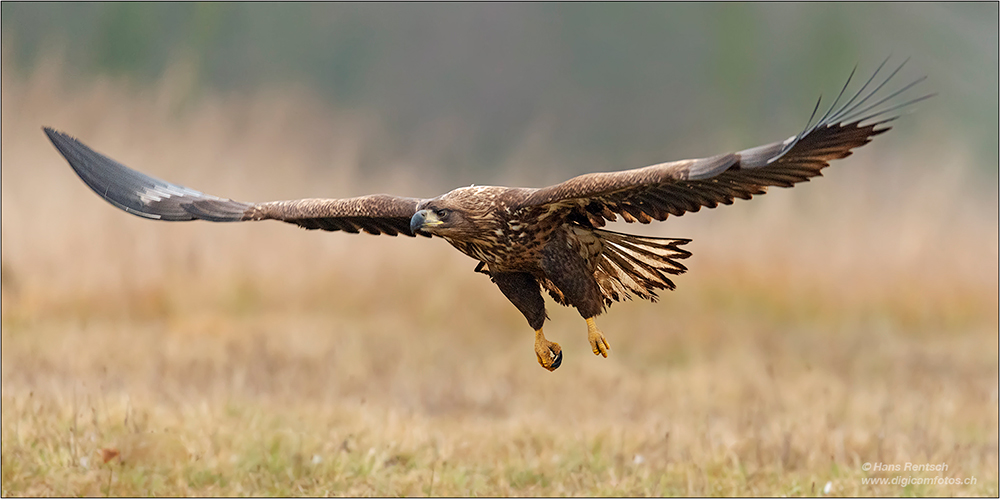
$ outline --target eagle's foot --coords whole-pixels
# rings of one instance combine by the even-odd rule
[[[544,368],[549,371],[553,371],[560,367],[563,357],[561,348],[559,344],[545,339],[542,329],[537,329],[534,347],[538,363]]]
[[[600,355],[606,358],[608,355],[608,351],[611,347],[602,332],[597,327],[594,318],[592,317],[586,319],[588,327],[588,340],[595,355]]]

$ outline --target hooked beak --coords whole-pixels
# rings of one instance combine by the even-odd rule
[[[416,212],[412,217],[410,223],[410,228],[412,233],[415,234],[420,230],[425,228],[429,228],[443,224],[443,223],[432,210],[426,209]]]

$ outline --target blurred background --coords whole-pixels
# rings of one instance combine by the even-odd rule
[[[808,107],[820,93],[832,94],[856,63],[865,77],[884,57],[913,58],[911,71],[931,77],[926,89],[942,93],[931,118],[923,117],[904,134],[939,124],[943,140],[958,140],[975,155],[969,160],[988,175],[996,176],[997,150],[997,34],[987,5],[706,5],[321,5],[264,5],[212,3],[14,5],[4,7],[5,69],[23,77],[49,60],[58,59],[65,85],[74,88],[103,77],[121,80],[135,90],[157,84],[173,70],[185,73],[171,104],[176,114],[198,107],[209,96],[225,96],[267,88],[302,90],[336,108],[361,113],[373,120],[378,132],[362,149],[361,168],[375,169],[418,152],[433,156],[434,164],[457,183],[482,182],[483,173],[506,161],[535,134],[553,154],[569,154],[580,163],[568,172],[643,164],[676,154],[685,157],[789,135],[807,117]]]
[[[900,493],[898,488],[862,488],[860,462],[933,460],[951,462],[951,475],[978,475],[977,487],[909,489],[919,494],[997,493],[998,8],[996,3],[841,4],[460,4],[4,3],[2,13],[3,490],[23,493],[598,494],[810,494],[830,480],[839,494]],[[548,302],[547,336],[567,350],[563,368],[551,375],[536,366],[525,321],[469,260],[439,241],[308,232],[280,224],[159,224],[121,213],[90,192],[47,141],[40,127],[58,128],[131,167],[208,193],[250,201],[388,193],[426,198],[468,183],[541,186],[578,175],[732,151],[786,138],[801,130],[818,96],[834,97],[855,65],[864,79],[890,54],[890,66],[911,58],[893,83],[928,78],[907,95],[939,94],[893,124],[894,128],[806,185],[650,226],[617,225],[615,230],[692,239],[689,271],[659,303],[618,303],[600,322],[613,347],[610,359],[593,359],[577,312]],[[120,450],[123,478],[108,479],[94,452]]]

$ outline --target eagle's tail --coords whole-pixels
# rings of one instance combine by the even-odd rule
[[[610,306],[613,302],[631,298],[632,294],[653,301],[657,299],[656,289],[674,290],[675,285],[666,275],[677,275],[685,272],[688,268],[678,261],[690,257],[690,252],[680,248],[691,239],[661,238],[632,235],[603,230],[595,228],[594,232],[603,242],[603,251],[595,272],[595,276],[601,289],[606,307]]]

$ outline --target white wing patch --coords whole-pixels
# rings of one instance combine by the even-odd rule
[[[146,188],[141,192],[138,193],[140,200],[146,205],[176,196],[182,197],[187,196],[215,199],[221,199],[214,196],[206,195],[198,191],[184,187],[172,185],[163,185],[150,188]]]

